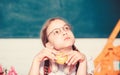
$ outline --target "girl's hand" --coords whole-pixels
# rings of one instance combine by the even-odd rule
[[[85,60],[85,55],[78,51],[70,51],[70,52],[66,54],[64,54],[68,56],[68,58],[66,62],[66,64],[71,65],[76,65],[78,63],[76,62],[81,62]]]
[[[39,52],[35,57],[34,60],[38,62],[39,62],[49,59],[54,62],[55,62],[56,57],[55,56],[57,53],[58,52],[53,49],[45,48]]]

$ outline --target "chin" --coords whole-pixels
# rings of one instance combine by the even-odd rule
[[[56,46],[55,45],[55,49],[59,50],[59,49],[63,48],[72,47],[74,45],[75,41],[73,40],[71,41],[65,41],[65,42],[60,44]]]
[[[76,42],[74,41],[68,41],[64,43],[67,45],[72,45]]]
[[[66,42],[68,43],[64,43],[63,46],[66,47],[72,47],[74,43],[75,42]]]
[[[57,50],[65,48],[70,48],[74,45],[72,43],[70,44],[69,42],[68,44],[64,44],[58,47],[55,47],[56,51]]]

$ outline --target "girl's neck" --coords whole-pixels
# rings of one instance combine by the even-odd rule
[[[64,53],[69,52],[73,50],[72,47],[65,47],[67,48],[63,48],[59,49],[59,51]]]

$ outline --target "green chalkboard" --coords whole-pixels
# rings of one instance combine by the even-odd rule
[[[43,24],[46,20],[47,19],[53,17],[61,17],[65,19],[70,23],[73,28],[73,32],[74,32],[76,38],[105,38],[109,37],[109,36],[116,24],[118,20],[119,18],[120,20],[120,0],[0,0],[0,38],[39,38],[39,32]],[[117,36],[120,37],[120,35]]]

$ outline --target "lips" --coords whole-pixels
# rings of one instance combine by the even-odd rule
[[[70,38],[71,37],[67,37],[63,40],[69,40]]]

